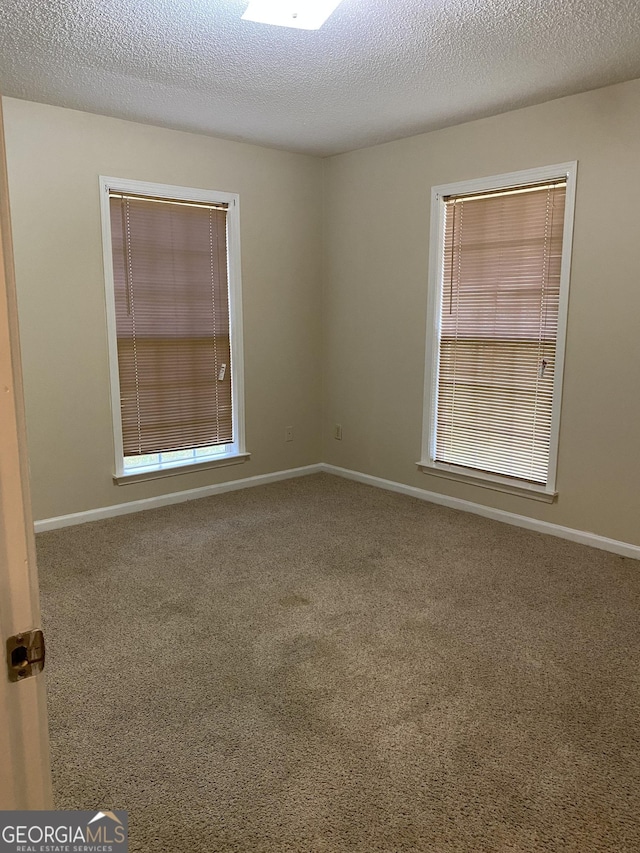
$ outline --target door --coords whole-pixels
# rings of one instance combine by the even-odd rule
[[[33,528],[29,494],[26,444],[12,247],[2,113],[0,100],[0,809],[52,809],[45,685],[44,673],[18,681],[9,681],[6,654],[6,642],[8,637],[40,627],[39,603]]]

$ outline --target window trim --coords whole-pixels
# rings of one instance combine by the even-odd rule
[[[99,177],[102,230],[106,318],[107,327],[115,469],[113,479],[118,485],[153,479],[246,461],[249,457],[245,443],[244,378],[242,298],[241,288],[239,195],[234,193],[144,182],[105,176]],[[216,458],[205,458],[177,466],[125,471],[124,462],[121,415],[121,403],[117,346],[116,319],[109,195],[111,191],[154,196],[171,199],[228,204],[227,219],[227,254],[229,297],[229,326],[231,357],[232,414],[235,439],[228,452]]]
[[[431,208],[425,372],[421,461],[415,464],[425,473],[487,488],[549,502],[555,500],[562,389],[564,369],[572,242],[574,221],[577,160],[559,164],[431,187]],[[435,461],[435,449],[440,327],[440,297],[444,259],[444,197],[506,189],[556,179],[567,179],[561,265],[558,322],[556,345],[556,368],[554,377],[548,477],[546,485],[539,485],[504,476]]]

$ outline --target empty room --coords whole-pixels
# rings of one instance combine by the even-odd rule
[[[35,822],[19,832],[16,815],[45,810],[65,825],[84,814],[102,850],[158,853],[625,853],[640,850],[640,452],[640,6],[633,0],[341,0],[2,0],[0,11],[0,219],[2,240],[0,510],[0,624],[5,661],[0,693],[0,850],[40,850]]]

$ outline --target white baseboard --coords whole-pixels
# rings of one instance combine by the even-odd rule
[[[279,481],[321,472],[323,467],[319,464],[315,464],[226,482],[188,490],[166,494],[154,497],[41,520],[35,520],[34,525],[36,533],[89,522],[177,503],[193,500],[231,491],[268,484]]]
[[[324,463],[317,464],[240,479],[194,489],[166,494],[154,497],[36,521],[34,525],[36,533],[136,512],[232,491],[323,472],[461,511],[468,512],[527,529],[576,542],[631,558],[640,559],[640,546],[604,537],[591,532],[573,529],[430,491]]]
[[[640,559],[640,546],[604,537],[591,532],[578,530],[539,520],[464,500],[432,492],[415,487],[323,463],[319,466],[322,471],[372,486],[399,493],[454,509],[472,513],[516,526],[565,539],[614,553],[629,558]]]

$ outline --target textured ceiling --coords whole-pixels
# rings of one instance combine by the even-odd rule
[[[319,32],[265,26],[240,19],[248,0],[0,0],[0,91],[7,95],[143,122],[320,155],[346,151],[640,76],[640,0],[380,0],[344,0]]]

